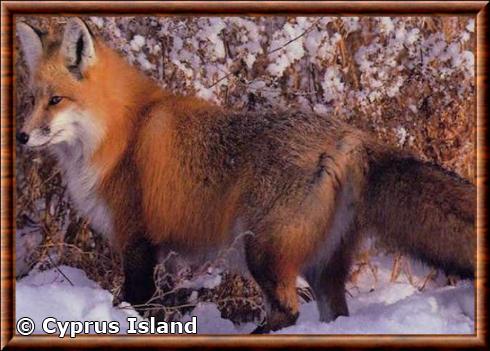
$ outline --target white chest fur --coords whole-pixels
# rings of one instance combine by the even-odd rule
[[[110,238],[112,236],[113,228],[112,216],[107,205],[98,192],[100,178],[98,170],[90,166],[81,158],[69,156],[61,151],[58,155],[61,169],[64,171],[64,178],[72,202],[78,212],[89,221],[91,227],[98,232]]]

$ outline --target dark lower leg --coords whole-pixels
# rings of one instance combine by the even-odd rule
[[[263,325],[256,328],[253,332],[255,334],[269,333],[270,331],[274,331],[293,325],[296,321],[299,315],[296,292],[295,284],[289,284],[288,287],[275,292],[265,292],[263,288],[267,306],[267,315]],[[280,292],[285,293],[288,297],[280,297]]]
[[[345,296],[345,281],[347,277],[348,271],[345,270],[345,267],[340,267],[333,263],[327,266],[323,275],[324,277],[323,284],[320,284],[320,291],[317,295],[317,300],[320,316],[320,320],[324,322],[328,322],[333,320],[340,316],[348,316],[349,314]]]
[[[349,274],[353,248],[342,242],[327,263],[320,263],[317,267],[313,267],[306,275],[306,278],[313,289],[315,293],[321,321],[325,322],[329,322],[335,319],[339,316],[348,316],[348,308],[345,296],[345,284]]]
[[[156,262],[156,248],[146,239],[141,237],[132,241],[125,249],[123,257],[124,273],[125,279],[123,289],[124,299],[133,305],[138,305],[145,304],[153,295],[155,291],[155,285],[153,275]]]
[[[299,315],[298,308],[298,299],[296,291],[296,285],[297,271],[291,266],[287,264],[280,264],[272,252],[268,252],[263,247],[258,250],[255,244],[253,248],[247,247],[247,262],[250,272],[260,287],[266,300],[267,314],[265,323],[257,328],[253,333],[266,333],[284,328],[295,323]]]

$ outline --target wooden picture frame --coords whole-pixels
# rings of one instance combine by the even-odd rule
[[[321,1],[307,2],[285,1],[232,1],[228,2],[216,1],[120,2],[82,1],[32,2],[6,1],[1,4],[2,11],[1,58],[1,135],[2,141],[1,190],[1,347],[17,348],[52,347],[173,347],[334,347],[483,347],[486,343],[487,331],[486,302],[487,294],[485,285],[487,278],[486,265],[487,259],[487,219],[485,206],[487,177],[486,169],[488,144],[486,139],[488,102],[488,1],[424,1],[420,2],[380,1],[373,2],[363,1]],[[198,15],[338,15],[470,15],[475,17],[477,38],[476,78],[477,100],[476,106],[477,124],[476,150],[477,164],[476,176],[478,193],[477,210],[478,261],[476,279],[476,334],[467,336],[457,335],[427,335],[407,336],[385,335],[311,335],[306,336],[296,335],[251,335],[229,336],[224,335],[166,336],[80,336],[74,339],[51,336],[33,336],[25,337],[15,334],[14,316],[15,304],[14,240],[15,226],[14,190],[15,186],[15,150],[14,145],[15,123],[13,115],[14,97],[13,88],[14,17],[18,15],[37,15],[75,15],[80,14],[115,15],[136,14],[173,15],[177,14]]]

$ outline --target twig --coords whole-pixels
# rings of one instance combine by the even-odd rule
[[[303,32],[299,35],[294,38],[291,39],[282,45],[282,46],[272,50],[266,53],[266,55],[269,55],[282,49],[305,35],[310,32],[319,21],[321,19],[317,19],[314,23]],[[213,87],[219,83],[220,82],[227,78],[231,75],[240,73],[238,72],[240,71],[232,71],[227,74],[221,78],[219,79],[210,86],[207,88],[209,89]]]
[[[207,88],[210,89],[217,85],[218,83],[227,78],[231,75],[235,73],[236,72],[230,72],[224,76],[223,77],[219,79],[214,83],[210,86]]]
[[[423,281],[421,286],[417,289],[420,291],[423,291],[428,283],[430,281],[437,277],[437,273],[438,273],[436,269],[431,269],[431,270],[428,275],[427,275]]]
[[[401,270],[401,263],[402,257],[399,253],[394,259],[393,261],[393,265],[391,274],[390,279],[390,283],[395,283],[400,274]]]
[[[61,270],[58,266],[59,265],[55,264],[50,255],[49,252],[46,252],[48,259],[54,267],[68,282],[71,286],[75,286],[74,285],[71,281]]]
[[[47,183],[57,176],[59,173],[60,175],[60,171],[58,168],[56,171],[47,178],[41,182],[38,187],[40,188]],[[17,201],[19,201],[23,199],[23,198],[29,194],[30,193],[22,193],[17,199]]]
[[[271,51],[267,52],[267,55],[269,55],[282,49],[293,42],[302,37],[311,31],[315,25],[319,22],[320,19],[317,19],[314,23],[302,33],[294,38],[290,40],[280,47],[277,48]]]

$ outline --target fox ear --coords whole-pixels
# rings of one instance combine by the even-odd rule
[[[96,57],[95,52],[94,41],[88,28],[82,20],[78,18],[71,18],[67,23],[65,28],[63,40],[61,46],[61,51],[65,58],[68,69],[80,79],[81,79],[85,70],[95,62]]]
[[[41,39],[37,31],[33,28],[25,23],[21,22],[16,25],[16,31],[19,38],[22,50],[31,75],[33,74],[37,67],[43,53],[43,48],[42,44]]]

